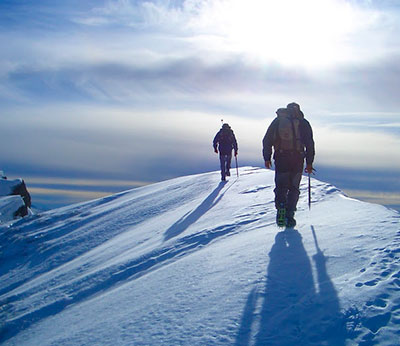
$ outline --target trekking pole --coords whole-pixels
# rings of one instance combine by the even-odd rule
[[[311,175],[312,174],[308,173],[308,201],[309,211],[311,208]]]
[[[308,173],[308,201],[309,211],[311,208],[311,173]],[[313,175],[315,170],[315,169],[313,167],[312,172]]]
[[[237,177],[239,177],[238,166],[237,156],[235,156],[236,165]]]

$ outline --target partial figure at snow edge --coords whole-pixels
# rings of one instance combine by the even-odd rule
[[[232,149],[236,158],[238,151],[238,145],[234,133],[228,123],[224,123],[221,128],[215,136],[213,142],[214,153],[219,153],[221,173],[221,180],[226,182],[226,176],[230,176],[230,172],[232,155]]]
[[[273,157],[275,165],[275,206],[277,210],[277,216],[276,220],[279,227],[293,227],[297,224],[294,216],[300,193],[299,188],[305,160],[306,164],[305,173],[312,173],[315,154],[315,149],[312,129],[310,124],[304,117],[299,105],[293,102],[288,104],[286,108],[279,108],[277,111],[277,116],[271,123],[263,139],[263,155],[266,169],[271,169],[272,146],[274,153]]]

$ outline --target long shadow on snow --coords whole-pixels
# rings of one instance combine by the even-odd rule
[[[261,290],[256,287],[249,294],[242,316],[241,322],[236,341],[237,346],[250,345],[250,341],[254,338],[256,346],[269,345],[326,345],[345,346],[345,336],[344,319],[340,312],[340,306],[337,293],[326,269],[326,259],[318,244],[313,225],[312,230],[317,252],[313,257],[317,269],[318,293],[316,290],[312,272],[311,262],[305,250],[300,233],[296,230],[288,229],[276,235],[275,242],[269,254],[270,258],[265,289]],[[259,324],[255,323],[257,306],[261,305]]]
[[[15,281],[4,287],[0,287],[0,295],[8,292],[29,281],[32,276],[37,276],[43,273],[44,270],[49,271],[61,265],[78,257],[88,250],[85,248],[81,249],[76,247],[76,244],[90,241],[93,247],[96,247],[112,238],[120,229],[116,227],[110,227],[109,232],[97,232],[95,224],[104,224],[103,217],[108,215],[109,211],[105,211],[91,215],[88,206],[93,208],[99,205],[107,203],[112,198],[106,198],[103,202],[81,207],[75,210],[50,217],[46,216],[29,219],[25,223],[19,222],[18,228],[14,228],[5,235],[9,237],[1,240],[1,244],[6,244],[5,252],[8,258],[4,258],[0,252],[0,257],[1,261],[0,266],[1,272],[8,272],[26,263],[32,268],[29,277],[20,277]],[[51,242],[55,239],[60,239],[67,235],[70,238],[57,243]],[[48,264],[45,268],[37,267],[37,264],[44,263]],[[81,228],[87,225],[87,231]],[[61,246],[64,251],[60,251]],[[7,260],[12,257],[12,261]],[[135,221],[137,223],[143,220]],[[39,229],[36,232],[35,227]]]
[[[18,221],[12,229],[5,232],[0,232],[0,272],[6,273],[26,263],[32,268],[28,277],[18,277],[13,281],[0,286],[0,295],[11,291],[34,277],[49,271],[80,256],[89,250],[85,247],[75,246],[81,243],[90,243],[92,248],[101,245],[128,227],[134,226],[160,213],[168,208],[169,202],[177,200],[176,196],[167,196],[163,199],[154,201],[158,192],[151,193],[139,198],[134,197],[115,206],[111,204],[108,210],[92,212],[96,208],[102,206],[130,193],[127,191],[76,207],[71,210],[61,208],[58,214],[51,212]],[[117,223],[107,217],[115,210],[119,211],[119,219]],[[134,212],[136,203],[145,207],[140,215]],[[18,295],[8,299],[7,304],[20,299]],[[46,266],[37,266],[41,263],[46,263]],[[105,221],[102,216],[106,217]]]
[[[222,189],[225,186],[226,182],[220,182],[219,184],[203,202],[195,209],[188,214],[184,216],[167,229],[164,235],[164,240],[166,241],[184,232],[189,226],[193,224],[203,215],[220,201],[223,195],[220,196],[216,199],[219,193]]]
[[[151,271],[159,268],[166,263],[171,263],[225,236],[237,233],[238,223],[232,223],[181,238],[176,242],[165,247],[152,251],[145,255],[122,264],[117,264],[83,277],[71,283],[68,282],[64,285],[58,285],[59,292],[55,292],[54,295],[60,294],[63,298],[50,303],[19,317],[15,318],[10,322],[4,324],[0,329],[0,343],[6,341],[20,332],[43,319],[56,314],[62,311],[69,306],[80,302],[90,298],[97,294],[105,292],[118,286],[126,282],[143,276]],[[239,223],[241,226],[258,221],[258,219]],[[4,305],[4,310],[8,309],[7,305]]]

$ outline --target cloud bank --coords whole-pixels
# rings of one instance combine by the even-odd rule
[[[400,6],[392,1],[307,0],[302,2],[285,0],[279,2],[226,0],[135,1],[64,1],[60,5],[48,0],[24,2],[3,1],[0,5],[0,43],[4,48],[0,57],[0,107],[2,127],[0,139],[0,152],[4,165],[46,172],[55,169],[68,175],[75,171],[99,177],[103,175],[138,180],[159,180],[182,174],[194,173],[215,167],[216,158],[210,151],[210,141],[219,127],[221,118],[229,122],[238,134],[241,162],[261,165],[261,140],[277,109],[293,101],[300,103],[307,117],[312,123],[317,141],[317,163],[330,166],[385,169],[399,172],[399,149],[400,69]],[[29,146],[22,145],[21,138],[28,142]]]

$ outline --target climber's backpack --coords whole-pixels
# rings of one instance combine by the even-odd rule
[[[304,145],[301,134],[301,123],[303,119],[296,117],[292,117],[286,112],[279,112],[277,116],[278,122],[276,129],[275,138],[275,149],[283,151],[291,151],[304,152]]]

